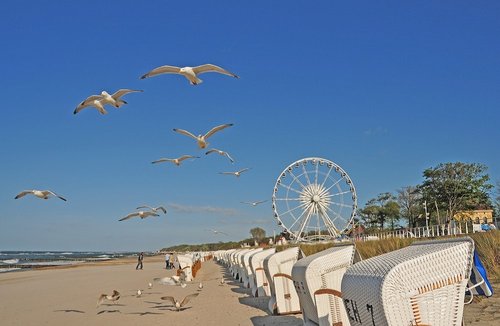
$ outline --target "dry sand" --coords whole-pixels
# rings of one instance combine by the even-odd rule
[[[253,298],[248,289],[243,289],[226,274],[229,283],[221,287],[218,282],[226,270],[213,262],[204,262],[195,280],[185,288],[153,284],[153,289],[148,289],[148,284],[153,278],[173,275],[173,270],[165,270],[162,257],[145,257],[144,270],[135,271],[135,260],[128,259],[84,265],[72,268],[55,268],[48,270],[38,270],[0,274],[0,325],[122,325],[245,325],[284,325],[297,326],[302,325],[301,315],[285,316],[269,316],[266,310],[268,298]],[[493,297],[465,307],[465,317],[466,325],[482,326],[495,324],[500,318],[500,301],[497,292]],[[159,297],[169,295],[180,298],[192,293],[196,293],[199,280],[203,282],[204,287],[199,296],[195,298],[187,305],[185,310],[178,312]],[[122,295],[117,304],[104,304],[96,308],[97,297],[102,293],[111,293],[116,288]],[[138,299],[135,294],[138,288],[145,293]]]

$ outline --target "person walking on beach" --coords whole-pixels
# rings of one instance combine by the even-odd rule
[[[171,254],[167,253],[165,255],[166,269],[170,269],[170,255]]]
[[[142,271],[143,267],[143,252],[141,252],[138,256],[138,262],[136,268],[136,270],[141,269]]]

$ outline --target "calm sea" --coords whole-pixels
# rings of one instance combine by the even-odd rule
[[[94,252],[88,251],[84,252],[72,251],[0,251],[0,272],[8,272],[41,267],[67,265],[76,264],[93,261],[99,261],[110,260],[122,257],[135,256],[137,253],[127,252]]]

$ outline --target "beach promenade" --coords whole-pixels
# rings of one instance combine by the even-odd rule
[[[164,269],[163,257],[145,257],[144,270],[135,271],[135,259],[123,259],[107,262],[91,263],[74,267],[67,267],[0,274],[0,313],[2,325],[165,325],[292,325],[302,325],[301,315],[281,316],[270,316],[266,310],[268,298],[255,298],[250,296],[250,290],[242,288],[227,275],[227,283],[221,287],[218,282],[226,270],[212,261],[204,262],[194,282],[185,287],[161,285],[153,282],[153,287],[148,290],[148,284],[154,278],[172,275],[174,271]],[[499,319],[500,302],[497,292],[493,297],[465,307],[465,325],[491,325],[492,321]],[[173,296],[180,299],[189,294],[198,292],[198,284],[201,280],[204,286],[199,296],[187,304],[185,310],[178,312],[165,301],[161,300],[161,296]],[[97,297],[102,293],[110,294],[114,290],[121,292],[121,297],[116,304],[106,302],[96,308]],[[144,292],[140,297],[136,297],[136,292],[139,288]],[[498,283],[495,287],[498,292]]]

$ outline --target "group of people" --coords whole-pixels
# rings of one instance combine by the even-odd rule
[[[484,232],[488,231],[495,230],[497,229],[495,225],[491,222],[489,223],[481,223],[481,231],[485,231]]]
[[[165,256],[165,268],[167,269],[178,268],[178,265],[176,268],[176,264],[178,264],[177,256],[174,254],[170,253],[166,253]],[[143,268],[144,253],[140,252],[138,255],[138,261],[136,266],[136,270],[142,270]]]

